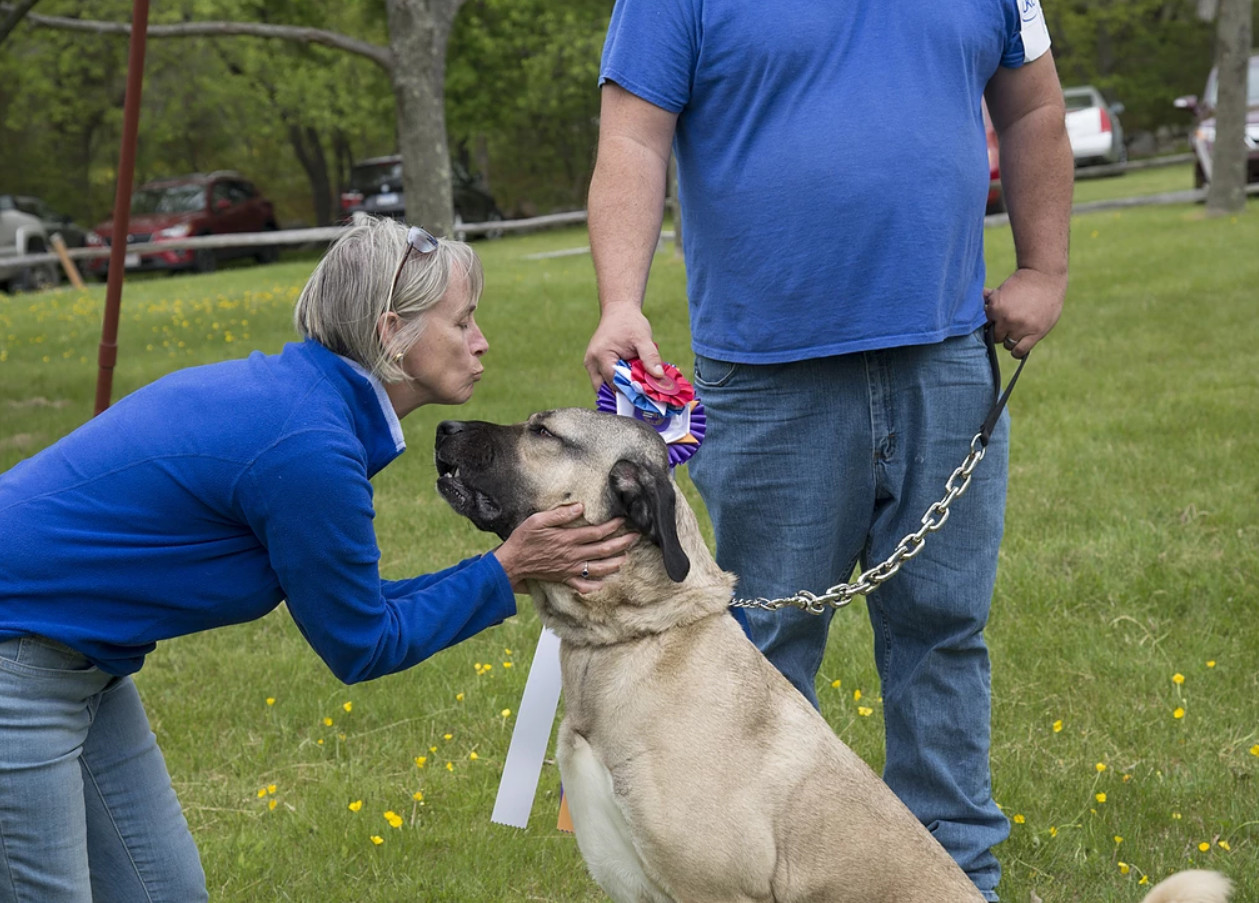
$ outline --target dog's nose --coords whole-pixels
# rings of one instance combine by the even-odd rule
[[[465,427],[465,423],[458,421],[447,420],[439,423],[437,427],[437,438],[441,439],[456,434],[463,431]]]

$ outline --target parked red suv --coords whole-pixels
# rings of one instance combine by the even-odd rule
[[[127,238],[127,244],[229,233],[255,233],[277,230],[272,203],[260,194],[254,185],[235,172],[220,171],[207,174],[196,174],[147,182],[133,193]],[[174,250],[142,254],[127,254],[126,269],[194,270],[204,272],[215,270],[218,260],[241,256],[253,256],[261,263],[273,262],[277,256],[277,247],[270,245],[232,248]],[[114,240],[114,224],[110,218],[93,229],[110,245]],[[102,258],[99,267],[107,268],[107,259]]]
[[[981,107],[986,136],[987,155],[989,167],[990,183],[987,197],[986,214],[989,215],[1006,212],[1002,186],[1000,181],[999,160],[999,145],[998,138],[986,105],[986,100],[981,100]]]

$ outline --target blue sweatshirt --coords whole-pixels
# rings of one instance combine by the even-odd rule
[[[352,683],[399,671],[516,613],[510,582],[493,554],[469,559],[443,571],[398,582],[380,579],[370,478],[405,449],[400,426],[380,384],[356,365],[310,340],[264,355],[175,372],[128,396],[50,447],[0,475],[0,640],[38,633],[73,647],[109,674],[135,673],[158,640],[261,617],[284,601],[304,637],[341,681]]]

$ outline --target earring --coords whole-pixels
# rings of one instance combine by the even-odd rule
[[[400,351],[393,356],[393,363],[400,363],[404,356],[404,352]]]

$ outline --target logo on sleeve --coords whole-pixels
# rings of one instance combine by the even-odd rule
[[[1045,53],[1050,48],[1050,38],[1042,9],[1039,0],[1017,0],[1021,22],[1020,33],[1024,47],[1024,63],[1033,61]]]

